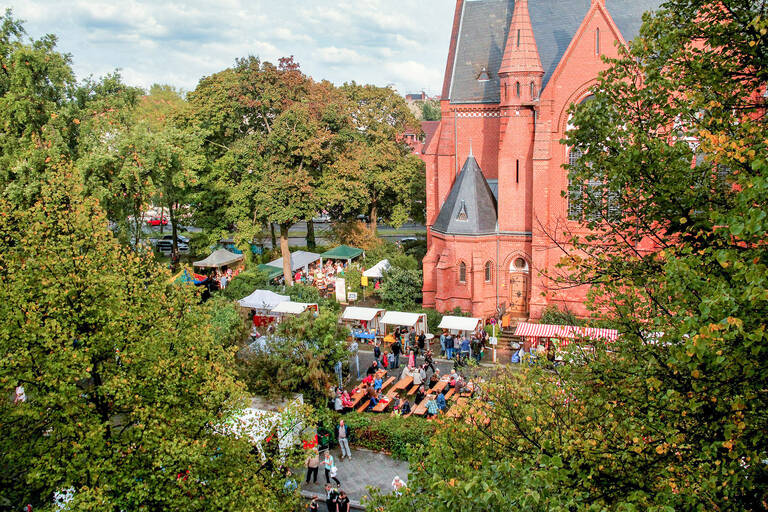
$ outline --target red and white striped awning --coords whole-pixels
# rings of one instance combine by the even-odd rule
[[[618,335],[618,331],[614,329],[596,328],[584,327],[526,323],[524,322],[517,325],[514,335],[524,337],[551,338],[569,339],[578,338],[586,338],[596,340],[600,339],[613,341],[617,339]]]

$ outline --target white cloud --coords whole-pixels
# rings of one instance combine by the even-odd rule
[[[269,0],[176,0],[166,1],[144,0],[9,0],[16,16],[25,19],[27,32],[35,38],[47,33],[58,34],[60,51],[72,54],[75,71],[81,79],[89,75],[99,76],[120,67],[127,82],[145,87],[157,82],[192,89],[202,77],[231,66],[236,58],[251,54],[273,61],[282,56],[294,55],[304,71],[317,79],[327,79],[337,83],[354,80],[359,83],[394,84],[402,93],[424,89],[431,93],[440,92],[454,9],[453,2],[446,0],[422,0],[416,3],[400,0],[291,0],[284,2]]]

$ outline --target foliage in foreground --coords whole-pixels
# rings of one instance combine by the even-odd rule
[[[247,394],[232,370],[233,351],[225,349],[216,333],[229,332],[229,322],[217,327],[210,306],[199,306],[192,287],[167,285],[168,275],[147,256],[131,252],[120,246],[107,229],[107,219],[94,200],[85,198],[79,182],[66,172],[51,171],[50,181],[41,185],[41,199],[27,210],[2,201],[0,205],[0,314],[5,320],[0,328],[0,484],[3,496],[14,510],[31,503],[35,509],[48,510],[54,492],[73,488],[72,509],[81,510],[292,510],[297,498],[284,493],[280,477],[268,469],[278,463],[258,457],[247,440],[216,434],[216,429],[242,407]],[[15,404],[8,399],[19,385],[24,387],[28,400]]]

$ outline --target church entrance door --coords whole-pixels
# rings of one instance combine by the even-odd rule
[[[527,316],[529,312],[529,274],[527,262],[523,258],[518,258],[513,261],[510,270],[510,312],[517,315]]]

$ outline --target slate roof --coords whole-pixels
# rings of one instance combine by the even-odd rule
[[[432,230],[445,234],[466,235],[481,235],[495,233],[497,224],[497,202],[474,156],[470,154],[465,163],[440,211]]]
[[[497,103],[501,100],[498,73],[502,59],[515,0],[465,0],[456,45],[455,64],[449,63],[452,68],[448,98],[454,103]],[[529,0],[529,11],[534,34],[544,72],[542,87],[546,85],[582,22],[591,5],[590,0]],[[639,33],[643,12],[658,8],[662,0],[606,0],[607,9],[625,40],[631,40]],[[482,83],[476,79],[484,67],[488,70],[491,80]]]

